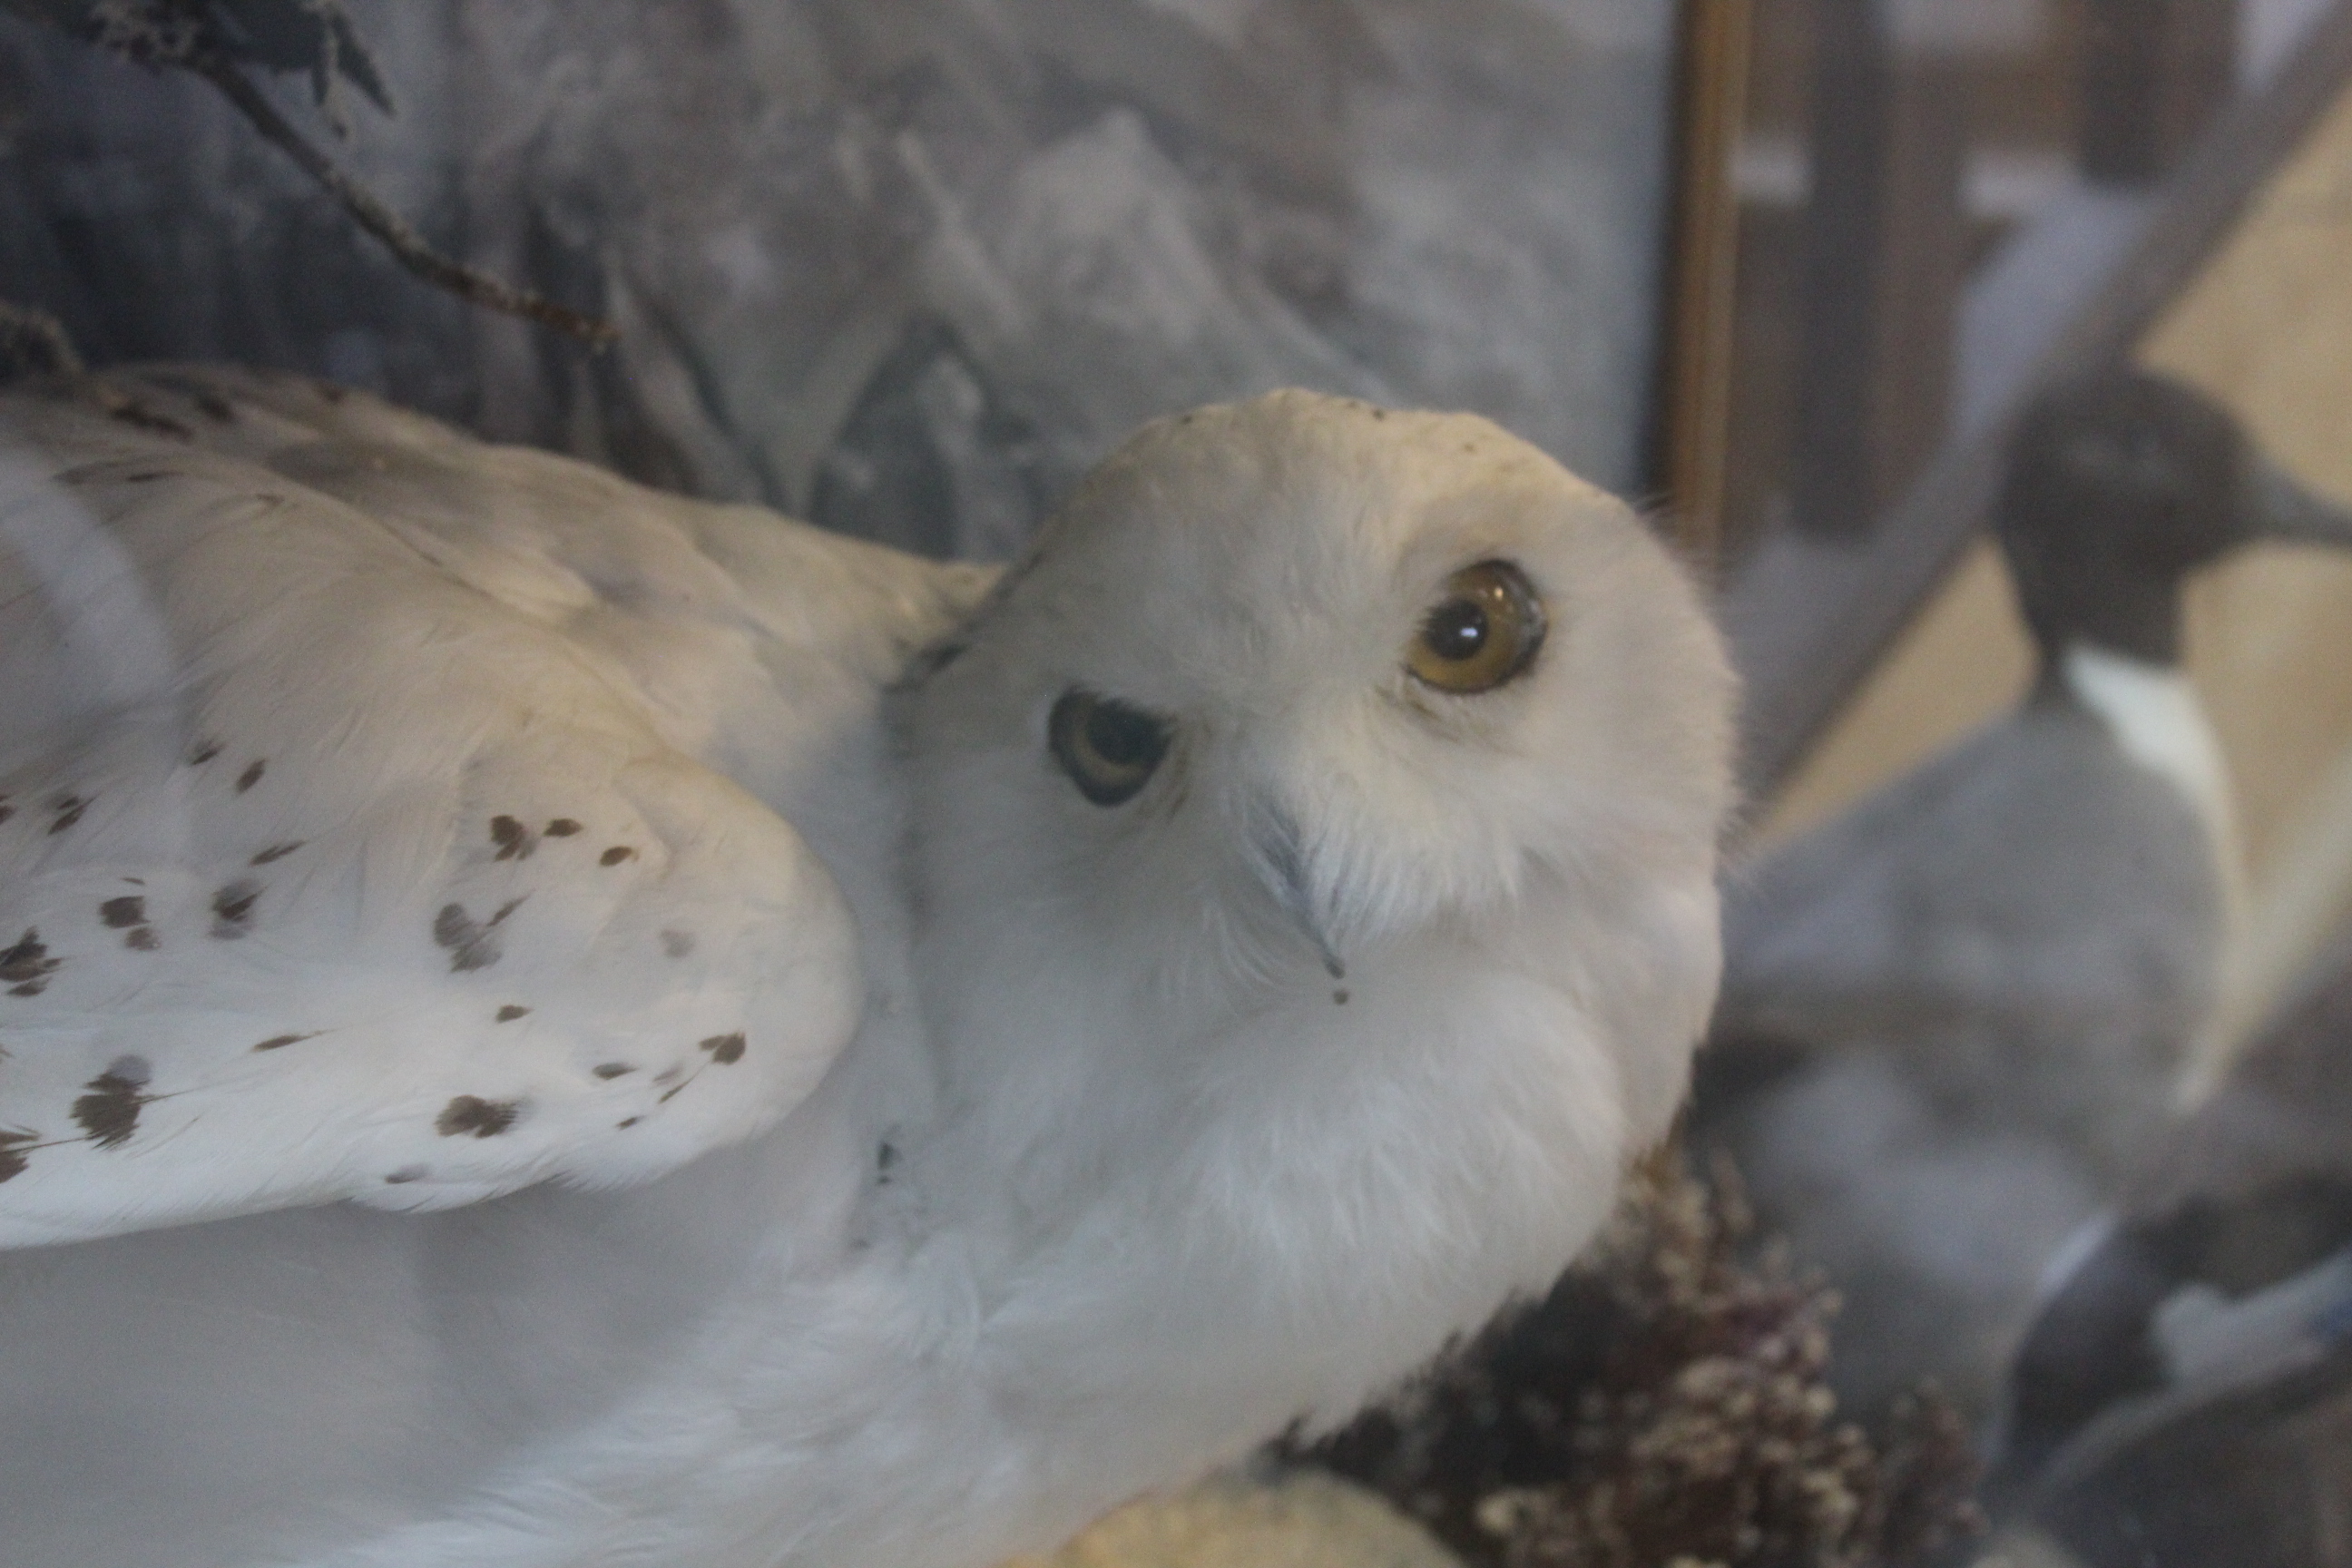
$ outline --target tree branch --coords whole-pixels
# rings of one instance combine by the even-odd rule
[[[193,51],[184,62],[185,68],[211,81],[267,140],[279,147],[335,199],[359,226],[380,240],[408,270],[429,282],[471,302],[537,321],[601,347],[615,340],[618,330],[607,321],[565,307],[438,254],[398,215],[305,139],[232,60],[209,49]]]

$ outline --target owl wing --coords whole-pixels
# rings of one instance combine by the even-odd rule
[[[876,722],[880,693],[915,648],[955,623],[988,579],[808,531],[766,511],[664,497],[566,458],[487,446],[370,399],[289,378],[180,369],[65,383],[0,400],[0,1245],[35,1245],[341,1198],[393,1208],[450,1207],[551,1179],[594,1187],[642,1182],[774,1124],[806,1095],[855,1028],[862,1005],[859,939],[836,880],[787,816],[854,795],[879,816],[891,795]]]

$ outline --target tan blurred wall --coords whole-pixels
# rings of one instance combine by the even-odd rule
[[[2187,664],[2212,718],[2234,784],[2249,893],[2228,1025],[2250,1026],[2352,907],[2352,555],[2263,545],[2217,567],[2190,584],[2187,607]],[[2314,487],[2352,502],[2352,95],[2347,95],[2289,164],[2273,177],[2214,264],[2153,329],[2138,352],[2143,363],[2197,384],[2238,412],[2272,455]],[[2032,654],[1998,553],[1980,542],[1932,600],[1766,815],[1758,838],[1766,845],[1823,819],[2011,705],[2031,680]]]

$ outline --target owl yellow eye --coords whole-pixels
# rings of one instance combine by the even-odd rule
[[[1150,778],[1167,752],[1170,731],[1166,721],[1141,709],[1075,687],[1056,700],[1048,720],[1048,743],[1055,758],[1087,799],[1098,805],[1117,805],[1133,797]]]
[[[1463,695],[1478,694],[1501,686],[1528,669],[1540,647],[1548,627],[1543,605],[1522,572],[1511,563],[1497,560],[1479,563],[1458,571],[1446,583],[1444,595],[1424,617],[1417,635],[1406,650],[1406,668],[1418,679],[1443,691]]]

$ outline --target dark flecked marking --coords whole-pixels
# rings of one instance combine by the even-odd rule
[[[537,845],[536,837],[512,816],[500,815],[490,819],[489,833],[492,840],[500,847],[494,860],[526,859],[535,851]]]
[[[5,796],[0,796],[0,824],[4,824],[15,815],[15,808]]]
[[[1332,999],[1335,1004],[1344,1005],[1349,1001],[1349,992],[1345,988],[1337,988],[1332,993]]]
[[[281,1034],[258,1042],[250,1048],[255,1052],[271,1051],[315,1037],[320,1031]]]
[[[513,1125],[520,1112],[520,1101],[494,1101],[469,1095],[454,1097],[435,1120],[436,1130],[443,1136],[470,1135],[485,1139],[503,1132]]]
[[[450,952],[452,972],[467,972],[487,968],[502,957],[502,945],[498,937],[498,928],[524,900],[519,897],[505,903],[486,921],[476,921],[457,902],[443,906],[435,920],[432,929],[435,942]]]
[[[596,1066],[593,1070],[596,1078],[608,1080],[626,1075],[635,1070],[630,1064],[609,1062]]]
[[[217,756],[223,748],[218,742],[205,741],[199,743],[186,757],[187,765],[200,766]]]
[[[413,1164],[402,1167],[385,1175],[383,1179],[387,1184],[405,1184],[424,1179],[427,1173],[427,1168],[420,1164]]]
[[[142,925],[132,929],[124,936],[124,946],[137,951],[154,952],[160,948],[160,940],[151,926]]]
[[[546,837],[566,837],[573,836],[583,831],[583,825],[570,817],[558,817],[548,822],[542,831]]]
[[[877,1174],[887,1178],[899,1159],[899,1152],[892,1142],[885,1140],[878,1144],[876,1160]]]
[[[631,1116],[616,1123],[616,1129],[623,1130],[635,1126],[643,1119],[638,1116]]]
[[[128,885],[142,887],[146,885],[143,879],[132,877],[125,877],[121,879]]]
[[[215,892],[210,907],[215,917],[209,934],[219,940],[236,940],[247,935],[252,926],[255,905],[262,889],[261,884],[251,879],[241,879],[224,886]]]
[[[0,1183],[5,1183],[22,1173],[28,1167],[27,1150],[21,1145],[37,1143],[39,1136],[37,1132],[19,1131],[0,1131]]]
[[[637,852],[634,847],[624,846],[614,846],[604,850],[599,858],[599,865],[610,868],[635,857]]]
[[[652,1079],[653,1083],[664,1085],[674,1083],[680,1078],[684,1071],[683,1065],[674,1065],[657,1073]]]
[[[0,952],[0,982],[9,984],[10,994],[23,996],[37,995],[46,986],[51,975],[60,967],[62,960],[49,956],[46,945],[39,939],[37,928],[27,928],[17,942]]]
[[[70,1114],[94,1145],[100,1148],[117,1148],[133,1136],[142,1106],[151,1099],[142,1091],[152,1074],[148,1063],[142,1058],[126,1056],[110,1064],[106,1070],[84,1085],[87,1092],[75,1100]]]
[[[513,1021],[528,1015],[531,1009],[524,1005],[509,1004],[499,1006],[495,1016],[495,1022],[501,1023]]]
[[[186,398],[209,418],[223,424],[235,422],[236,415],[231,405],[211,388],[194,378],[168,373],[148,374],[143,378],[149,384],[167,393],[179,395]]]
[[[234,786],[236,793],[241,794],[247,792],[260,780],[266,770],[266,759],[256,759],[238,776]]]
[[[314,384],[316,390],[322,400],[331,405],[339,405],[344,401],[348,395],[347,389],[335,384],[322,382]]]
[[[274,845],[257,852],[249,860],[249,866],[258,868],[274,862],[303,847],[306,841],[295,840]]]
[[[187,426],[165,416],[154,412],[133,401],[125,401],[107,410],[109,417],[132,426],[169,436],[181,440],[194,440],[193,433]]]
[[[710,1054],[713,1061],[721,1065],[730,1065],[741,1059],[745,1053],[746,1039],[743,1032],[738,1031],[703,1039],[698,1044],[698,1048]]]
[[[74,826],[81,818],[89,804],[89,798],[68,795],[54,798],[49,805],[58,813],[47,831],[53,836]]]
[[[693,952],[697,940],[691,932],[672,929],[665,929],[659,933],[664,953],[673,960],[684,958]]]
[[[119,930],[138,926],[145,922],[144,898],[137,895],[125,895],[103,900],[99,907],[100,918],[107,927]]]

